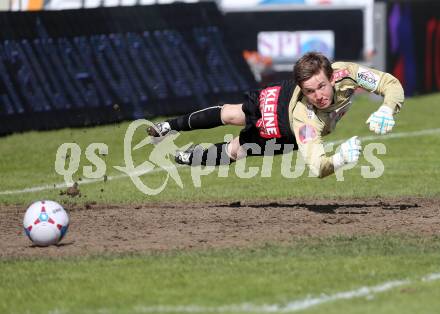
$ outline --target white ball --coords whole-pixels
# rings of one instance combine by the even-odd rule
[[[26,234],[33,243],[38,246],[47,246],[57,244],[66,234],[69,224],[69,216],[62,206],[56,202],[47,200],[45,201],[38,201],[29,206],[25,214],[23,221],[24,230]]]

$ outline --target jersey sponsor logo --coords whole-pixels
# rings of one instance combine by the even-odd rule
[[[371,71],[365,68],[361,67],[360,66],[356,76],[356,80],[359,85],[364,88],[370,91],[374,91],[377,89],[379,82],[379,75],[378,75]]]
[[[299,139],[302,144],[305,144],[314,140],[317,136],[317,132],[315,128],[311,125],[307,124],[305,124],[299,128]]]
[[[281,134],[278,123],[278,116],[277,112],[278,100],[280,94],[281,86],[274,86],[261,90],[259,98],[259,102],[261,114],[261,118],[257,121],[256,126],[260,132],[260,136],[264,138],[280,138]]]
[[[348,77],[350,73],[349,72],[347,69],[340,69],[342,70],[337,70],[333,72],[332,77],[332,81],[338,81],[344,78],[344,77]]]

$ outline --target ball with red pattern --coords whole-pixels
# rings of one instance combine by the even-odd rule
[[[45,201],[38,201],[29,206],[25,214],[23,221],[24,230],[26,234],[33,243],[38,246],[47,246],[57,244],[66,234],[69,224],[69,216],[62,206],[56,202],[47,200]]]

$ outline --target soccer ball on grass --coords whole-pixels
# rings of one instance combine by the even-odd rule
[[[33,243],[38,246],[47,246],[57,244],[66,234],[69,224],[69,216],[62,206],[56,202],[47,200],[45,201],[38,201],[29,206],[25,214],[23,221],[24,230],[26,234]]]

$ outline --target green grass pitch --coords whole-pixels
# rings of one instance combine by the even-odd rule
[[[42,258],[21,259],[9,258],[0,259],[0,313],[203,313],[207,312],[236,313],[270,312],[268,305],[276,305],[271,312],[330,313],[439,313],[440,280],[426,281],[423,276],[440,273],[440,238],[412,235],[390,236],[382,234],[375,236],[313,238],[239,249],[211,249],[65,258],[58,259]],[[91,165],[84,155],[90,143],[106,143],[109,153],[101,157],[105,163],[108,179],[122,174],[113,167],[124,165],[123,138],[129,122],[91,128],[67,129],[45,132],[29,132],[0,138],[0,205],[19,204],[24,208],[34,200],[49,199],[65,204],[75,202],[122,203],[201,202],[213,200],[229,202],[244,200],[260,201],[299,198],[304,199],[394,197],[416,196],[436,199],[440,198],[440,169],[439,165],[440,143],[440,94],[409,98],[397,118],[393,133],[401,137],[365,140],[363,144],[377,142],[385,144],[387,153],[379,156],[385,167],[384,175],[376,179],[366,179],[361,176],[361,167],[370,165],[363,157],[356,167],[344,173],[344,181],[340,182],[333,176],[324,179],[308,178],[307,172],[298,178],[288,179],[280,175],[281,156],[275,157],[271,177],[262,177],[260,171],[254,178],[242,179],[235,174],[235,165],[231,166],[227,177],[218,177],[218,169],[201,178],[201,187],[194,186],[190,168],[178,167],[183,189],[172,180],[159,195],[146,195],[138,191],[130,179],[125,177],[86,184],[82,167]],[[76,142],[81,149],[81,161],[74,179],[80,183],[81,197],[71,198],[59,193],[66,188],[52,186],[63,182],[63,177],[55,172],[55,158],[58,147],[65,142]],[[352,109],[339,123],[334,133],[324,139],[328,141],[346,140],[355,134],[364,137],[373,135],[367,128],[365,120],[380,104],[363,95],[355,99]],[[335,298],[301,310],[293,307],[292,302],[333,297],[341,292],[352,292],[364,287],[372,287],[398,280],[407,280],[395,288],[351,298]],[[225,133],[237,135],[240,128],[223,127],[217,129],[186,133],[179,136],[175,145],[182,146],[190,142],[216,143],[222,141]],[[157,188],[164,182],[167,172],[156,171],[142,176],[143,182]],[[145,147],[132,153],[136,165],[144,162],[151,148]],[[263,159],[255,157],[247,159],[246,167],[260,167]],[[137,130],[133,144],[139,143],[146,135],[141,130]],[[21,190],[49,186],[34,193]]]

